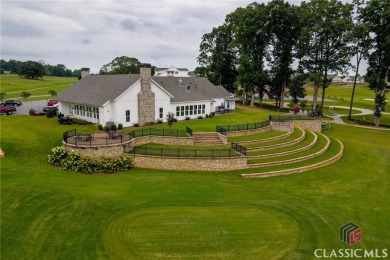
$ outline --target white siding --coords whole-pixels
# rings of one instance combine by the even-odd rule
[[[155,75],[153,76],[160,76],[165,77],[169,76],[178,77],[190,77],[189,72],[188,70],[178,70],[177,68],[173,67],[172,67],[165,70],[156,71]]]
[[[155,113],[156,121],[161,118],[159,116],[160,108],[164,109],[163,110],[163,114],[161,119],[164,121],[166,121],[166,116],[168,113],[169,112],[174,112],[169,109],[171,108],[170,103],[171,96],[169,95],[163,90],[159,87],[153,82],[152,83],[152,92],[156,93],[155,94]]]
[[[70,115],[75,118],[85,120],[92,123],[96,123],[97,124],[101,122],[101,115],[103,108],[104,107],[100,107],[87,105],[74,104],[70,103],[59,102],[58,108],[61,113],[67,116]],[[96,110],[96,109],[99,109],[99,117]]]
[[[115,118],[112,120],[117,124],[121,123],[125,127],[131,126],[138,122],[138,102],[137,100],[138,94],[141,90],[141,85],[140,81],[138,81],[128,89],[114,101],[114,111]],[[126,110],[130,110],[130,122],[126,122]]]

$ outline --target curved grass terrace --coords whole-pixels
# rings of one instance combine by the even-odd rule
[[[283,153],[287,153],[292,154],[296,152],[294,151],[301,151],[301,149],[310,149],[310,148],[314,141],[317,142],[316,140],[317,136],[314,132],[306,131],[305,139],[300,142],[296,144],[295,144],[293,148],[288,146],[286,147],[281,147],[270,150],[268,150],[248,151],[247,154],[250,157],[262,156],[267,157],[272,157],[279,154]]]
[[[318,138],[316,144],[310,148],[310,149],[291,154],[278,156],[274,157],[263,158],[251,160],[249,160],[250,165],[251,164],[264,163],[270,162],[274,162],[294,159],[306,156],[308,156],[321,151],[328,143],[328,141],[324,135],[318,134]],[[294,145],[294,149],[296,148]]]

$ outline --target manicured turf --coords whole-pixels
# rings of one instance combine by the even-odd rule
[[[304,132],[303,130],[296,128],[292,134],[286,137],[274,140],[266,141],[268,142],[254,143],[244,143],[243,146],[249,148],[260,148],[266,146],[275,145],[284,143],[295,140],[300,137],[301,137]]]
[[[21,77],[15,74],[11,74],[7,75],[0,75],[1,92],[7,93],[5,99],[19,99],[24,101],[20,96],[21,92],[25,91],[30,93],[31,95],[28,99],[28,101],[34,100],[38,100],[51,98],[50,94],[48,94],[48,90],[54,90],[58,94],[71,85],[75,83],[79,79],[72,77],[42,77],[44,78],[34,80]]]
[[[277,154],[278,153],[296,150],[301,148],[306,147],[311,144],[314,140],[314,134],[311,133],[307,131],[305,137],[305,139],[300,142],[296,144],[292,147],[291,146],[285,147],[276,148],[271,150],[268,150],[250,151],[247,153],[248,156],[265,155]]]
[[[372,115],[363,115],[359,116],[352,116],[353,119],[358,119],[360,120],[374,122],[374,116]],[[382,114],[380,119],[380,123],[390,125],[390,114]],[[348,121],[346,117],[343,117],[343,118],[346,123],[351,122],[349,121]]]
[[[263,163],[268,162],[279,161],[297,158],[309,155],[318,152],[324,148],[327,142],[327,140],[322,135],[318,135],[318,139],[315,145],[314,146],[307,150],[292,154],[274,157],[268,158],[249,160],[250,163]],[[296,149],[295,147],[291,147],[290,150]]]
[[[238,257],[246,259],[314,259],[314,249],[321,248],[328,250],[352,247],[339,240],[339,227],[351,221],[362,228],[363,239],[352,248],[369,249],[390,248],[390,209],[388,205],[390,190],[390,131],[370,130],[332,124],[327,136],[340,139],[345,144],[345,154],[341,160],[330,166],[320,169],[288,176],[259,179],[245,179],[238,177],[245,170],[219,173],[181,172],[139,169],[133,169],[128,172],[108,175],[88,175],[64,172],[47,164],[47,155],[52,147],[60,145],[63,131],[76,127],[81,132],[93,131],[95,126],[76,126],[58,125],[55,118],[19,116],[1,116],[1,147],[7,156],[0,159],[1,167],[1,259],[152,259],[157,257],[211,259],[232,259]],[[186,122],[195,128],[215,130],[214,122],[237,120],[255,122],[264,116],[267,112],[241,109],[229,115]],[[338,145],[333,139],[328,156],[337,151]],[[183,122],[174,126],[186,126]]]
[[[288,132],[271,130],[271,131],[266,132],[252,135],[248,135],[233,137],[228,137],[228,142],[240,142],[244,141],[261,140],[269,138],[277,137],[283,135],[287,133]]]

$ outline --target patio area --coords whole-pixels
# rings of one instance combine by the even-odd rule
[[[120,131],[114,131],[94,133],[93,134],[89,133],[79,133],[74,129],[69,131],[68,131],[63,134],[63,141],[69,145],[73,145],[79,147],[95,147],[111,145],[124,144],[130,141],[133,137],[128,134],[124,134]]]

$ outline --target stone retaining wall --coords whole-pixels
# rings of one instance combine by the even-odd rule
[[[70,144],[67,143],[63,141],[62,143],[64,148],[68,149],[69,150],[74,150],[78,152],[83,155],[94,158],[101,157],[115,157],[123,154],[124,150],[123,145],[130,143],[128,142],[120,144],[109,145],[89,146],[78,146]]]
[[[243,141],[237,142],[241,145],[242,144],[259,143],[267,142],[276,140],[285,138],[293,134],[293,131],[289,131],[286,133],[278,136],[267,138],[257,140]]]
[[[254,129],[248,130],[234,131],[230,131],[226,133],[227,135],[227,137],[233,137],[240,136],[253,135],[255,134],[267,132],[271,130],[271,126],[270,125],[265,127]]]
[[[283,143],[271,145],[264,146],[260,147],[252,148],[247,148],[247,151],[255,151],[270,150],[270,149],[286,147],[291,146],[300,142],[304,140],[306,135],[306,132],[301,129],[300,130],[302,131],[302,135],[299,137],[291,141]]]
[[[291,174],[303,172],[320,168],[330,165],[339,160],[343,155],[344,150],[344,146],[342,142],[337,139],[335,139],[339,142],[340,146],[340,151],[334,156],[333,157],[321,162],[314,164],[302,167],[277,171],[272,171],[263,173],[241,174],[241,177],[246,178],[264,178],[276,176],[289,175]]]
[[[137,146],[149,143],[155,143],[169,145],[194,145],[194,138],[192,137],[182,137],[162,136],[154,136],[150,135],[150,136],[137,137],[131,140],[130,143],[133,146]]]
[[[292,126],[295,127],[301,128],[305,130],[309,130],[315,132],[321,132],[321,120],[292,120]]]
[[[190,171],[224,171],[240,169],[247,168],[247,157],[217,158],[180,158],[160,157],[140,155],[132,155],[133,165],[134,167],[156,169],[167,170]]]

